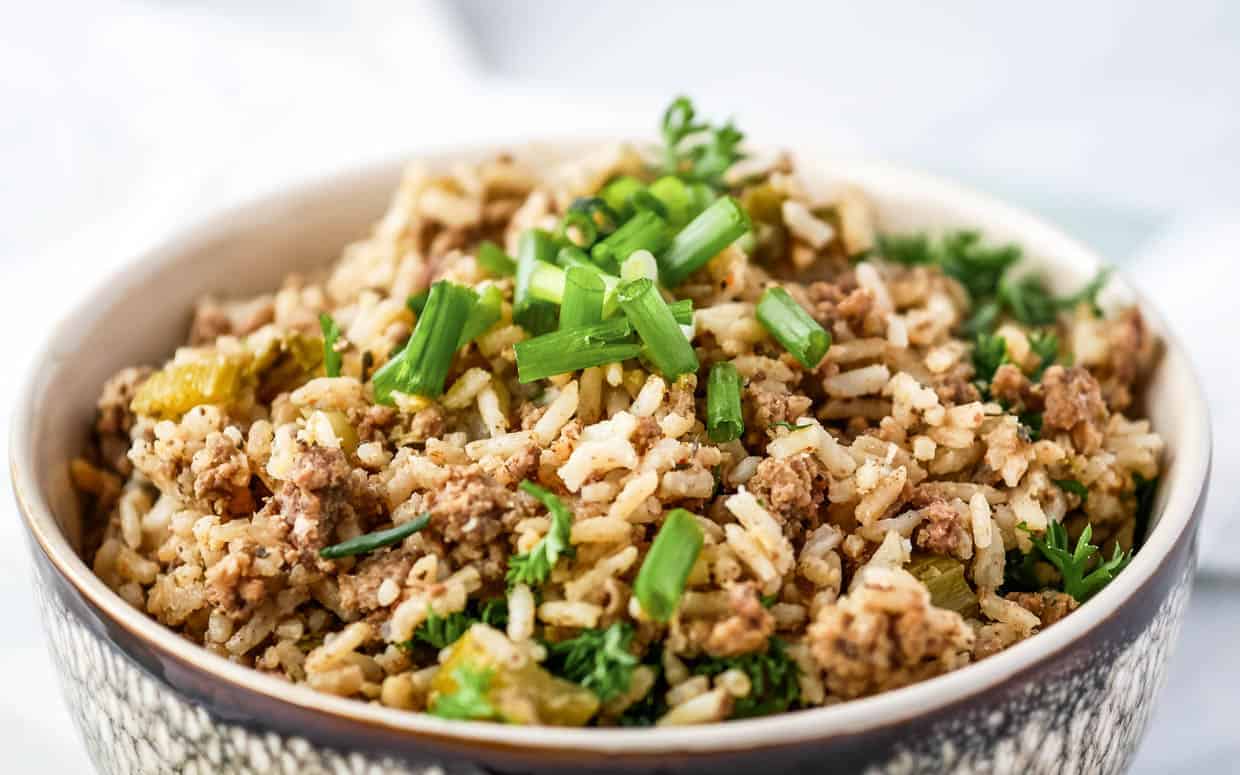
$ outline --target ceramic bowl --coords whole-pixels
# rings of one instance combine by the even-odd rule
[[[16,411],[11,450],[12,475],[36,570],[35,588],[67,703],[96,767],[106,773],[333,773],[608,772],[871,772],[1110,773],[1129,763],[1150,716],[1184,612],[1195,564],[1194,544],[1208,477],[1210,448],[1205,400],[1183,349],[1148,302],[1117,277],[1103,295],[1103,305],[1137,300],[1167,346],[1149,381],[1146,409],[1168,446],[1153,526],[1144,547],[1119,578],[1067,619],[996,656],[921,684],[845,704],[771,717],[690,728],[612,729],[529,728],[455,722],[320,694],[226,661],[178,637],[107,589],[74,550],[80,531],[66,464],[84,447],[100,384],[122,365],[161,362],[183,340],[194,300],[203,293],[248,294],[275,287],[286,273],[328,263],[381,214],[402,166],[392,162],[290,187],[191,227],[102,282],[51,334],[28,375]],[[1044,269],[1062,291],[1093,276],[1100,259],[1080,243],[1024,212],[944,181],[881,164],[800,157],[800,168],[810,179],[857,183],[873,198],[885,230],[979,228],[988,238],[1023,244],[1029,266]],[[433,166],[480,159],[496,148],[424,156]]]

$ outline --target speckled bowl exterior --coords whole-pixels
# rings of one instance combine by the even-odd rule
[[[97,768],[104,773],[384,773],[670,772],[1065,773],[1120,773],[1131,760],[1153,708],[1181,622],[1195,566],[1195,538],[1209,473],[1210,444],[1206,404],[1184,352],[1144,299],[1118,281],[1108,286],[1103,305],[1139,301],[1168,346],[1149,382],[1146,410],[1169,446],[1153,525],[1143,549],[1116,581],[1067,619],[1000,654],[942,677],[872,698],[774,717],[678,729],[551,729],[454,722],[315,693],[234,664],[181,639],[121,600],[94,577],[74,549],[81,529],[66,464],[84,445],[98,387],[119,366],[167,357],[184,332],[193,300],[203,293],[251,293],[274,286],[286,272],[324,264],[379,215],[399,176],[399,164],[386,164],[287,189],[220,216],[165,243],[105,283],[64,320],[32,367],[15,418],[10,460],[17,498],[35,564],[35,588],[67,704]],[[878,164],[800,157],[801,170],[820,183],[856,182],[876,201],[881,227],[894,230],[978,227],[995,240],[1014,240],[1064,288],[1093,274],[1099,262],[1089,250],[1025,213],[939,180]],[[431,164],[482,158],[496,148],[426,157]]]

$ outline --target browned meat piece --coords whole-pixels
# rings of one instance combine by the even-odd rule
[[[1077,608],[1079,604],[1075,599],[1066,593],[1050,590],[1045,590],[1040,592],[1028,593],[1015,592],[1007,594],[1006,598],[1014,602],[1039,617],[1044,628],[1049,626],[1062,619]]]
[[[903,686],[956,669],[968,662],[975,635],[958,613],[931,606],[928,590],[910,575],[901,571],[872,571],[867,572],[862,584],[836,603],[823,607],[808,631],[808,639],[814,659],[825,672],[827,686],[832,694],[847,699],[864,696]]]
[[[362,560],[353,573],[339,576],[340,606],[347,612],[365,614],[381,608],[377,598],[377,590],[385,579],[391,579],[403,587],[406,578],[415,560],[407,551],[398,548],[391,551],[385,551],[371,555]]]
[[[438,438],[443,436],[446,428],[444,410],[436,404],[416,412],[410,422],[410,429],[407,439],[411,441],[422,442],[430,438]]]
[[[431,514],[431,522],[425,534],[429,538],[442,540],[455,567],[461,567],[471,562],[478,562],[481,575],[487,580],[498,580],[506,571],[507,541],[499,540],[505,529],[505,518],[520,508],[521,497],[475,466],[457,470],[443,486],[428,493],[423,507]]]
[[[631,440],[639,454],[645,454],[655,442],[662,438],[662,429],[653,417],[645,416],[638,418],[636,427],[632,435]]]
[[[98,413],[95,428],[101,434],[128,434],[136,417],[129,407],[139,387],[153,373],[150,367],[129,367],[118,372],[104,384],[101,395],[97,403]]]
[[[291,528],[289,540],[300,551],[302,562],[319,565],[318,551],[333,542],[337,526],[344,520],[354,520],[361,526],[367,525],[381,509],[382,498],[362,469],[352,469],[342,451],[326,447],[310,446],[296,455],[291,475],[274,495],[269,506],[282,515]]]
[[[348,416],[350,422],[357,430],[359,441],[364,442],[377,441],[382,439],[382,432],[391,426],[399,418],[396,410],[392,407],[376,404],[360,409],[354,408],[349,410]]]
[[[713,657],[730,657],[758,651],[764,651],[775,628],[775,619],[762,604],[755,585],[751,583],[734,584],[728,591],[728,603],[732,614],[713,625],[703,645],[703,650]]]
[[[794,537],[798,535],[805,529],[812,529],[819,524],[819,509],[825,499],[828,481],[824,470],[816,458],[808,453],[801,453],[787,458],[765,458],[760,462],[754,475],[747,484],[748,489],[785,525],[785,532]]]
[[[797,419],[808,415],[812,406],[812,399],[808,396],[792,394],[781,384],[764,380],[756,380],[745,384],[743,402],[747,430],[764,430],[779,422],[795,423]]]
[[[960,515],[950,504],[938,498],[924,507],[925,519],[916,529],[913,536],[915,545],[929,553],[952,556],[962,559],[969,559],[972,555],[972,541],[970,532],[961,523]]]
[[[964,364],[959,364],[943,374],[934,375],[930,385],[935,391],[941,402],[946,406],[951,406],[974,402],[980,400],[980,393],[972,380],[972,369]]]
[[[536,443],[532,441],[522,446],[519,450],[506,460],[501,468],[496,474],[500,484],[511,487],[518,485],[525,479],[536,479],[541,455],[541,447]]]
[[[673,383],[668,392],[667,404],[670,412],[675,413],[683,417],[696,417],[695,391],[697,386],[697,377],[693,374],[684,374]]]
[[[1080,367],[1066,368],[1056,365],[1049,367],[1043,376],[1042,382],[1045,392],[1045,408],[1043,416],[1043,428],[1048,431],[1061,430],[1070,432],[1075,446],[1080,452],[1091,453],[1099,449],[1103,439],[1103,433],[1109,414],[1106,404],[1103,400],[1098,382],[1088,370]]]
[[[224,515],[250,514],[256,509],[250,490],[251,474],[249,459],[240,443],[231,436],[220,432],[212,432],[207,436],[203,449],[194,454],[190,467],[193,477],[192,490],[194,499],[215,514]]]
[[[1144,376],[1149,373],[1157,357],[1159,347],[1157,337],[1149,330],[1138,308],[1133,307],[1124,311],[1108,325],[1109,350],[1106,364],[1097,370],[1104,398],[1112,411],[1123,411],[1131,405],[1134,393]]]
[[[808,311],[824,328],[833,333],[839,332],[842,328],[856,332],[864,331],[866,319],[874,307],[874,293],[868,289],[855,287],[849,290],[835,283],[823,282],[813,282],[806,288],[805,295],[809,305]]]
[[[274,298],[269,294],[250,300],[235,302],[223,302],[209,296],[202,298],[196,305],[189,335],[190,345],[208,344],[214,342],[219,336],[228,335],[244,336],[273,321],[274,317]]]
[[[990,386],[992,395],[1015,412],[1036,411],[1043,408],[1043,398],[1041,389],[1030,381],[1018,367],[1012,364],[1003,364],[996,371]]]
[[[234,619],[247,619],[252,610],[267,597],[267,587],[263,579],[252,575],[253,555],[247,552],[233,552],[220,560],[206,571],[206,597],[214,608]]]

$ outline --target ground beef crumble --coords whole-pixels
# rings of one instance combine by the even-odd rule
[[[318,551],[334,542],[338,525],[347,520],[354,521],[365,530],[381,510],[382,497],[363,470],[352,468],[341,450],[313,445],[295,455],[292,472],[268,503],[268,508],[282,515],[291,529],[289,539],[300,552],[302,562],[321,566],[326,562],[318,557]]]
[[[819,511],[827,492],[827,479],[825,471],[817,459],[809,453],[801,453],[785,458],[764,458],[758,465],[756,472],[747,484],[747,488],[766,506],[773,516],[785,525],[785,531],[794,537],[806,529],[812,529],[819,524]]]
[[[1047,627],[1060,620],[1076,609],[1079,605],[1075,599],[1066,593],[1050,590],[1029,593],[1023,592],[1010,593],[1005,597],[1039,617],[1043,628]]]
[[[755,584],[751,583],[733,584],[728,591],[728,603],[731,614],[714,624],[710,630],[703,645],[703,650],[713,657],[731,657],[766,649],[770,635],[775,631],[775,620],[768,610],[763,606]]]
[[[1043,376],[1042,382],[1045,392],[1045,410],[1043,416],[1043,428],[1048,431],[1061,430],[1070,432],[1076,448],[1087,455],[1100,449],[1109,413],[1098,382],[1089,371],[1081,367],[1066,368],[1056,365],[1048,368]]]
[[[927,589],[904,571],[879,572],[869,571],[860,586],[837,602],[823,607],[807,632],[812,656],[825,673],[827,687],[832,694],[848,700],[903,686],[953,670],[967,663],[975,636],[959,614],[932,606]]]

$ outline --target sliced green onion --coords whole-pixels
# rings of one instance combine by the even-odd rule
[[[534,335],[554,330],[558,314],[553,305],[535,296],[532,291],[533,281],[540,267],[553,261],[557,250],[554,238],[546,231],[531,229],[523,233],[519,240],[513,299],[513,315],[516,322]],[[542,276],[542,283],[546,287],[549,278]],[[545,293],[549,288],[543,287]]]
[[[406,301],[406,306],[416,315],[421,315],[429,297],[429,288],[416,294],[410,295]]]
[[[326,376],[332,378],[340,376],[342,364],[342,354],[335,349],[340,333],[338,325],[334,319],[327,313],[320,313],[319,320],[324,342],[324,364]]]
[[[383,547],[397,543],[409,536],[424,529],[430,523],[430,513],[423,513],[422,515],[392,528],[361,535],[337,544],[322,548],[318,554],[325,559],[333,559],[367,553]]]
[[[644,560],[634,585],[634,591],[644,613],[655,621],[666,622],[673,616],[682,596],[690,573],[701,551],[704,541],[703,531],[693,514],[677,507],[668,513]]]
[[[695,201],[688,187],[683,180],[675,176],[666,176],[653,182],[649,188],[649,193],[662,203],[667,210],[669,223],[675,228],[680,228],[689,222],[693,216],[700,212],[700,208],[695,208]]]
[[[506,277],[516,275],[516,262],[510,257],[497,245],[490,241],[484,241],[479,244],[476,257],[478,263],[492,275],[498,277]]]
[[[393,405],[392,393],[396,391],[432,397],[442,394],[447,374],[457,347],[458,337],[477,301],[477,294],[471,289],[441,280],[432,285],[426,305],[406,346],[373,376],[373,384],[376,402]]]
[[[529,282],[529,293],[533,298],[555,304],[559,304],[563,299],[565,279],[564,270],[553,264],[539,262],[531,272]]]
[[[499,287],[492,284],[483,289],[479,295],[478,303],[474,307],[469,316],[465,325],[461,330],[458,340],[457,349],[461,348],[491,328],[500,318],[502,313],[503,295]]]
[[[732,197],[722,197],[697,216],[674,237],[666,252],[660,255],[660,275],[665,287],[674,288],[748,230],[749,222],[743,209]]]
[[[617,299],[626,316],[646,346],[646,354],[660,372],[668,379],[673,379],[683,374],[696,372],[699,364],[692,346],[651,280],[643,278],[621,285],[617,293]]]
[[[643,184],[635,178],[628,176],[621,176],[608,183],[600,192],[600,196],[612,210],[623,218],[629,218],[633,212],[633,207],[631,203],[631,199],[634,193],[644,190]]]
[[[606,288],[599,273],[586,268],[572,267],[565,274],[565,289],[561,306],[559,325],[560,329],[580,327],[600,322],[602,318],[603,301]]]
[[[652,194],[649,190],[641,189],[631,195],[630,201],[635,212],[648,211],[653,212],[665,220],[667,220],[669,214],[666,205]]]
[[[634,358],[642,352],[642,346],[633,338],[633,330],[627,319],[617,318],[588,326],[560,330],[519,342],[514,346],[520,383],[526,383],[556,375]]]
[[[604,234],[614,231],[620,224],[620,215],[601,197],[589,197],[576,199],[570,206],[562,219],[559,231],[559,235],[562,241],[588,248],[592,245]],[[574,239],[570,234],[570,228],[574,230],[578,239]]]
[[[717,443],[732,441],[739,438],[744,433],[744,426],[741,399],[741,385],[738,373],[734,365],[729,362],[720,362],[713,365],[709,375],[707,387],[707,427],[710,439]]]
[[[756,307],[756,316],[771,335],[806,368],[815,368],[829,349],[832,340],[830,334],[809,315],[782,287],[772,286],[765,291]]]
[[[622,263],[620,277],[622,281],[630,281],[643,278],[658,281],[658,266],[655,258],[649,251],[641,250],[633,253]]]
[[[612,265],[618,266],[634,252],[638,250],[647,250],[657,255],[665,249],[671,240],[667,222],[656,213],[649,211],[641,211],[592,249],[592,255],[595,261],[606,267]]]
[[[597,264],[592,261],[584,251],[575,246],[565,246],[558,252],[556,260],[558,264],[566,270],[576,267],[589,270],[595,273],[603,283],[605,288],[602,314],[603,318],[611,317],[618,307],[615,297],[615,292],[620,280],[614,275],[607,273]]]

